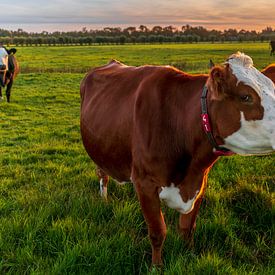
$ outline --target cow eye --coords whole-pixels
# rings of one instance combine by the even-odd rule
[[[252,96],[250,95],[241,95],[240,98],[241,101],[245,103],[250,103],[254,100],[252,100]]]

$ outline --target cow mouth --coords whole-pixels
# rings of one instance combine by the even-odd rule
[[[244,149],[235,145],[230,144],[226,144],[226,148],[239,155],[246,155],[244,156],[255,155],[259,156],[262,155],[266,155],[271,154],[275,152],[275,148],[269,147],[257,147],[246,149]]]

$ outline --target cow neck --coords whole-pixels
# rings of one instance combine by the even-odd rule
[[[215,139],[212,133],[211,125],[209,116],[208,112],[207,103],[207,98],[208,90],[206,85],[205,84],[202,91],[201,100],[201,117],[202,125],[203,129],[206,134],[209,141],[213,147],[213,153],[217,156],[229,156],[234,154],[234,153],[226,148],[219,146],[215,140]]]

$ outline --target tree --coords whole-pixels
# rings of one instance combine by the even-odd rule
[[[85,27],[80,31],[61,32],[57,31],[52,33],[43,30],[41,33],[29,33],[21,29],[13,31],[8,31],[0,28],[0,41],[4,42],[5,46],[14,43],[19,46],[22,45],[41,45],[45,44],[52,45],[91,45],[92,43],[105,44],[146,43],[185,42],[194,43],[192,42],[206,41],[210,41],[213,43],[217,41],[225,42],[224,41],[267,41],[275,38],[275,30],[271,27],[267,27],[260,32],[252,31],[248,31],[243,29],[239,31],[231,28],[223,31],[214,30],[208,30],[202,26],[194,27],[187,24],[181,27],[181,31],[170,25],[163,27],[159,26],[155,26],[151,29],[144,25],[140,25],[138,28],[130,26],[122,30],[117,27],[106,27],[100,30],[89,30]]]
[[[124,29],[124,33],[125,32],[130,35],[132,35],[135,31],[136,33],[136,27],[128,27]]]
[[[167,26],[163,28],[163,32],[171,34],[176,30],[176,28],[170,25],[171,26]]]
[[[139,28],[140,32],[148,32],[149,31],[148,27],[144,25],[140,25]]]
[[[126,40],[126,36],[125,35],[121,35],[119,38],[119,43],[121,44],[125,44]]]
[[[152,28],[152,32],[155,33],[160,34],[162,31],[162,27],[160,26],[155,26]]]

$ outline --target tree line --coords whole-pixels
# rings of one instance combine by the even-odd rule
[[[0,29],[0,42],[8,46],[12,44],[18,46],[63,45],[82,45],[103,44],[148,43],[152,44],[157,43],[165,43],[169,42],[174,43],[221,42],[229,41],[230,42],[237,42],[250,41],[254,42],[259,41],[264,41],[275,40],[275,29],[268,27],[259,32],[253,30],[249,31],[245,30],[227,29],[222,31],[218,30],[209,30],[201,26],[197,27],[193,27],[189,25],[185,25],[180,28],[177,28],[171,25],[165,27],[157,26],[150,28],[144,25],[140,25],[139,27],[128,27],[123,29],[118,27],[106,27],[101,30],[89,30],[84,26],[81,31],[58,32],[60,31],[50,32],[44,31],[40,33],[27,32],[22,29],[19,29],[15,31]]]

